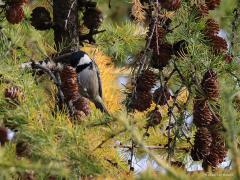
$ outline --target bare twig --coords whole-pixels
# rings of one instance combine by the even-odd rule
[[[149,150],[166,150],[166,147],[164,146],[145,146],[145,148],[147,148]],[[125,145],[119,144],[121,145],[115,145],[114,148],[132,149],[130,148],[132,148],[132,145]],[[184,151],[188,152],[189,151],[188,148],[180,147],[176,147],[175,149],[179,151]],[[134,148],[142,148],[141,146],[135,145]]]
[[[77,1],[78,0],[74,0],[72,3],[68,13],[68,15],[65,21],[65,28],[64,26],[65,30],[67,29],[68,21],[69,18],[74,5]]]

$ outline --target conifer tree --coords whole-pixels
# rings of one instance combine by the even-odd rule
[[[148,179],[171,178],[181,179],[200,178],[207,173],[216,173],[240,179],[238,139],[240,131],[239,126],[239,83],[240,79],[239,52],[240,5],[239,1],[215,0],[134,0],[130,1],[106,0],[5,0],[1,1],[0,57],[0,131],[0,179],[106,179]],[[110,115],[99,112],[80,94],[76,71],[70,64],[64,65],[62,71],[48,69],[34,63],[29,71],[19,68],[24,61],[55,60],[59,58],[66,62],[72,52],[81,50],[86,52],[98,63],[103,81],[103,88]],[[148,170],[135,175],[136,170],[135,160],[145,155],[163,169],[164,173],[154,170]],[[116,74],[122,73],[129,78],[123,89],[118,88],[114,83]],[[188,164],[201,161],[202,174],[196,173],[190,174]],[[226,162],[230,159],[229,165],[223,169],[221,163]],[[123,158],[125,150],[128,155]]]

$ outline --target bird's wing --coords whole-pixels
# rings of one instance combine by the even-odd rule
[[[99,69],[96,63],[95,62],[94,60],[93,62],[96,68],[97,75],[99,87],[99,95],[102,99],[102,84],[100,74]]]

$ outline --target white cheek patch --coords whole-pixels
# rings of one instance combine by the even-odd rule
[[[12,140],[14,138],[15,134],[14,132],[9,129],[7,129],[7,138],[8,140]]]
[[[87,64],[91,62],[92,62],[92,61],[88,55],[86,54],[81,58],[80,59],[78,65],[79,66],[80,65]]]

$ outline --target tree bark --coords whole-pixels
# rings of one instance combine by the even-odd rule
[[[53,20],[55,25],[54,34],[55,42],[58,50],[68,51],[75,50],[79,48],[79,33],[78,12],[78,0],[53,0]]]

